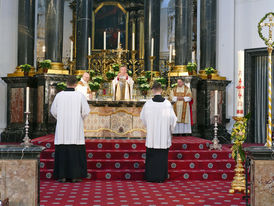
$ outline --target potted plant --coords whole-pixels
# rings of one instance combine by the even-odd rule
[[[22,69],[21,70],[24,72],[24,76],[28,76],[31,66],[32,65],[26,64],[22,65],[21,65],[18,67]]]
[[[93,81],[99,83],[97,84],[101,84],[103,81],[103,77],[101,76],[94,76],[96,77],[92,77],[92,79]]]
[[[47,73],[49,71],[47,70],[51,68],[51,60],[48,59],[40,62],[39,63],[39,67],[43,69],[43,73]]]
[[[92,92],[97,92],[100,88],[100,84],[98,82],[92,81],[94,82],[89,82],[89,86]]]
[[[148,79],[146,77],[142,76],[137,78],[137,83],[140,85],[144,83],[147,83],[148,81]]]
[[[147,83],[144,83],[140,84],[139,88],[141,92],[144,96],[146,98],[147,93],[150,88],[150,85]]]
[[[158,82],[159,82],[164,90],[165,86],[166,87],[167,82],[166,78],[162,77],[159,77],[154,80]]]
[[[186,69],[187,67],[188,73],[189,75],[193,75],[193,71],[196,71],[197,67],[197,64],[195,63],[190,62],[188,63]]]
[[[62,91],[66,89],[67,87],[66,83],[64,82],[60,82],[58,83],[57,84],[57,89],[60,91]]]
[[[205,67],[205,72],[207,75],[207,79],[211,79],[212,78],[212,74],[216,71],[213,67],[207,67],[206,69]]]
[[[108,80],[109,81],[113,80],[115,77],[115,72],[110,70],[111,71],[106,72],[106,76]]]
[[[91,70],[86,71],[90,74],[90,77],[94,77],[96,73],[95,71],[91,69]]]

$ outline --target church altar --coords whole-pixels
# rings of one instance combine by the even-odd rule
[[[98,100],[89,101],[90,110],[90,114],[85,118],[84,125],[85,137],[89,138],[93,137],[98,138],[126,138],[144,138],[146,135],[146,131],[144,126],[140,119],[140,113],[145,101],[116,101]]]

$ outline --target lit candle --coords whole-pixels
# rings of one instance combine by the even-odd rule
[[[106,50],[106,31],[104,31],[104,50]]]
[[[151,41],[151,56],[153,56],[154,52],[154,38],[152,38]]]
[[[120,48],[120,30],[118,33],[118,44],[117,48]]]
[[[218,90],[215,90],[215,115],[218,115]]]
[[[173,54],[171,55],[175,56],[176,54],[176,52],[174,48],[173,50]]]
[[[42,48],[42,52],[44,52],[45,54],[46,49],[44,45]]]
[[[132,49],[134,52],[135,48],[135,33],[133,31],[132,36]]]
[[[89,36],[88,41],[88,55],[91,55],[91,38]]]
[[[171,63],[172,59],[172,44],[170,44],[169,49],[169,63]]]
[[[70,57],[70,61],[73,61],[73,41],[71,41],[71,48]]]
[[[27,87],[26,88],[26,112],[29,112],[29,89],[31,88]]]

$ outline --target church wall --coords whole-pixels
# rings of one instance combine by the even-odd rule
[[[69,6],[70,1],[65,1],[64,8],[64,26],[63,43],[63,58],[69,58],[70,56],[70,49],[71,43],[70,36],[72,36],[72,22],[71,24],[72,18],[72,10]]]
[[[227,126],[227,130],[231,131],[234,122],[232,118],[235,114],[236,107],[235,103],[236,97],[235,82],[237,82],[237,64],[238,66],[237,52],[244,49],[265,47],[264,42],[258,37],[257,27],[259,20],[267,13],[273,11],[274,7],[274,1],[272,0],[220,0],[218,1],[217,18],[217,68],[222,76],[225,76],[233,82],[227,87],[227,118],[230,118],[230,122]]]
[[[0,35],[0,77],[4,77],[9,73],[13,73],[17,65],[17,39],[18,17],[18,0],[0,0],[0,26],[1,30]],[[6,106],[7,98],[6,87],[6,83],[0,78],[0,133],[5,129],[6,125]]]

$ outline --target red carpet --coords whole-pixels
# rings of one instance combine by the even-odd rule
[[[222,151],[213,150],[209,152],[208,147],[211,142],[200,138],[189,136],[182,137],[174,137],[172,146],[169,153],[169,179],[172,180],[176,179],[191,180],[232,180],[234,172],[233,171],[235,163],[231,156],[230,148],[224,146]],[[88,167],[88,179],[97,180],[116,180],[120,179],[133,180],[142,180],[144,172],[145,152],[145,140],[123,140],[87,139],[86,144]],[[34,144],[45,146],[47,149],[41,154],[40,173],[41,179],[52,179],[54,160],[54,135],[47,135],[49,136],[40,137],[33,140]]]
[[[83,205],[94,206],[102,206],[113,205],[118,206],[123,205],[160,206],[158,205],[181,206],[195,206],[199,205],[210,206],[220,205],[229,206],[238,206],[245,205],[245,201],[242,200],[242,194],[229,194],[228,191],[230,189],[231,181],[192,181],[170,180],[164,183],[149,183],[141,181],[121,181],[117,180],[109,181],[103,180],[85,181],[81,183],[61,183],[51,180],[42,180],[40,190],[41,191],[40,206],[51,206],[55,205],[66,206],[79,206]]]

